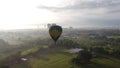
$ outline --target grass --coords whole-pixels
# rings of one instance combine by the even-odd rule
[[[61,54],[55,54],[53,55],[47,55],[46,59],[47,57],[48,59],[49,60],[44,60],[35,58],[31,58],[29,64],[30,62],[31,67],[34,68],[70,68],[71,64],[70,66],[70,61],[73,57],[74,56],[69,56]]]
[[[120,68],[120,60],[118,59],[107,57],[109,58],[104,58],[94,59],[93,61],[97,64],[99,64],[97,65],[102,67],[100,68]]]
[[[118,39],[120,38],[120,36],[110,36],[111,38]]]
[[[120,60],[118,59],[107,56],[105,57],[100,57],[102,58],[98,57],[100,58],[94,58],[92,59],[90,64],[84,65],[80,65],[81,68],[120,68]]]
[[[6,55],[0,54],[0,60],[4,60],[2,59],[6,58]]]
[[[101,57],[94,58],[90,61],[92,62],[88,64],[82,64],[78,66],[76,66],[70,63],[71,59],[74,58],[75,58],[76,54],[70,54],[66,53],[69,51],[65,49],[61,50],[64,52],[58,52],[60,51],[56,52],[58,51],[51,49],[49,50],[48,48],[48,53],[44,54],[39,54],[43,56],[42,57],[38,57],[36,56],[28,58],[28,61],[26,62],[21,62],[17,64],[15,64],[12,66],[10,67],[13,68],[120,68],[120,59],[118,59],[108,56],[100,55]],[[21,51],[21,55],[26,55],[28,54],[37,52],[40,48],[34,47],[36,48],[31,48],[22,52]],[[45,48],[47,48],[46,46]]]
[[[46,45],[45,45],[38,47],[34,47],[23,51],[21,52],[21,56],[23,56],[33,53],[37,52],[37,51],[41,49],[39,48],[48,48],[48,46]]]
[[[90,64],[87,64],[83,65],[83,64],[78,67],[79,66],[75,66],[71,65],[70,63],[71,59],[75,57],[76,55],[75,54],[67,55],[60,53],[55,53],[53,54],[46,55],[43,57],[47,59],[46,60],[38,58],[30,58],[29,63],[30,67],[33,68],[71,68],[73,66],[73,68],[120,68],[120,60],[118,59],[107,56],[105,57],[94,58],[92,59]]]
[[[32,48],[31,48],[21,52],[21,56],[23,56],[27,55],[31,53],[37,52],[40,48],[36,47]]]

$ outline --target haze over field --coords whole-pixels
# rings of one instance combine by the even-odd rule
[[[0,0],[0,68],[120,68],[120,0]]]
[[[120,25],[120,0],[49,0],[51,1],[45,0],[9,0],[1,0],[0,3],[0,29],[4,30],[7,29],[18,29],[33,28],[37,28],[38,25],[40,25],[40,28],[43,28],[43,25],[41,24],[54,23],[59,24],[63,26],[63,27],[70,26],[83,28],[90,27],[119,27]]]

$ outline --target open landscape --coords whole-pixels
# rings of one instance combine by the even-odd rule
[[[42,30],[37,30],[39,29],[33,30],[29,30],[3,31],[0,32],[0,68],[120,68],[120,36],[120,30],[118,29],[95,29],[97,30],[89,29],[91,30],[85,29],[76,29],[64,28],[63,31],[63,33],[59,40],[58,39],[56,46],[53,41],[50,37],[48,33],[48,29]],[[90,58],[90,61],[83,63],[74,63],[71,61],[75,58],[77,58],[80,53],[80,52],[84,51],[85,50],[89,51],[92,55],[92,58]],[[74,50],[77,49],[79,50]]]
[[[0,0],[0,68],[120,68],[120,0]]]

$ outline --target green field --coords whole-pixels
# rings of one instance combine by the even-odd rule
[[[21,56],[23,56],[27,55],[31,53],[37,52],[39,49],[38,47],[33,47],[35,48],[31,48],[21,52]]]
[[[50,53],[52,54],[48,54],[41,57],[37,57],[29,58],[29,59],[25,64],[24,62],[19,64],[14,65],[13,68],[16,66],[18,67],[19,66],[21,68],[120,68],[120,60],[118,59],[107,56],[105,57],[101,56],[103,57],[93,58],[91,61],[91,63],[85,64],[80,64],[80,66],[77,66],[70,63],[72,62],[70,62],[72,58],[73,58],[77,55],[75,54],[68,54],[68,55],[64,53],[63,54],[61,53],[52,53],[54,54]]]
[[[70,68],[70,61],[73,57],[74,56],[69,56],[62,54],[55,54],[53,55],[47,55],[47,57],[43,57],[46,59],[42,60],[44,59],[31,58],[29,62],[32,68],[65,68],[63,67],[68,68]]]
[[[120,60],[114,58],[106,57],[108,58],[103,57],[105,58],[101,57],[103,58],[96,58],[92,59],[91,63],[86,65],[80,65],[80,68],[120,68]]]

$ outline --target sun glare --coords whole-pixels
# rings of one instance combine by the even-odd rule
[[[58,6],[63,3],[61,2],[64,0],[48,0],[50,1],[46,0],[18,0],[20,1],[16,0],[7,0],[7,2],[3,0],[1,0],[0,3],[0,10],[1,8],[0,15],[0,30],[3,29],[1,30],[12,29],[18,29],[31,28],[31,27],[27,25],[34,24],[32,25],[36,24],[41,25],[39,24],[44,24],[56,22],[59,18],[58,17],[55,13],[48,10],[36,8],[40,5],[53,6]],[[25,26],[26,25],[28,26]]]
[[[63,3],[67,2],[64,0],[40,0],[40,4],[43,5],[51,7],[60,7],[66,5]]]

